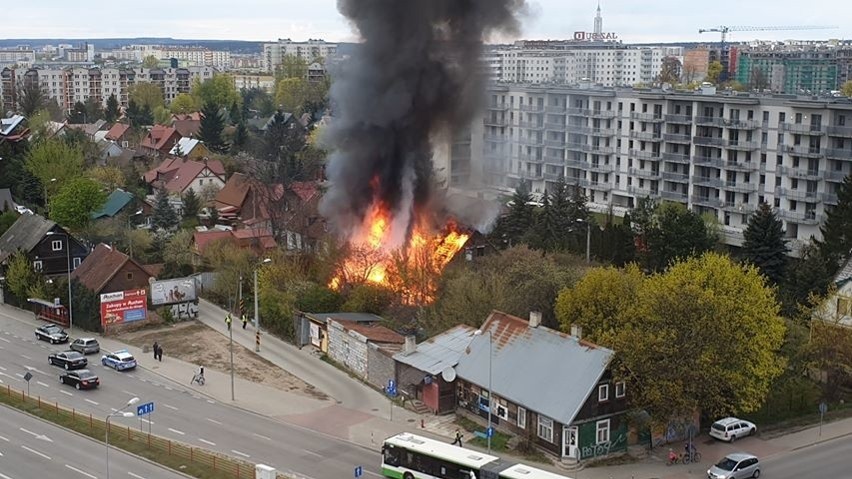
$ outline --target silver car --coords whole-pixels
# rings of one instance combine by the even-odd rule
[[[78,352],[85,355],[99,353],[100,349],[99,344],[97,340],[93,338],[78,338],[73,341],[70,346],[70,349]]]
[[[727,455],[719,462],[707,471],[707,475],[708,479],[737,479],[758,478],[761,472],[759,462],[756,456],[746,453],[733,453]]]

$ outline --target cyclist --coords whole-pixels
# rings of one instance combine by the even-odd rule
[[[199,368],[196,372],[191,382],[192,383],[197,383],[202,386],[205,382],[204,373],[204,368],[203,366],[199,366]]]
[[[678,459],[678,457],[676,453],[670,447],[668,455],[668,460],[669,464],[673,464],[677,463]]]

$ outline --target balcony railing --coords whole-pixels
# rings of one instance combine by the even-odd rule
[[[720,178],[714,177],[707,177],[699,176],[693,178],[693,182],[695,185],[716,188],[721,188],[724,183]]]
[[[614,129],[609,129],[597,127],[581,127],[581,132],[594,136],[614,136],[616,132]]]
[[[608,163],[589,163],[589,170],[596,172],[608,173],[613,171],[613,165]]]
[[[564,149],[566,146],[566,142],[563,140],[557,140],[548,139],[544,140],[544,145],[551,148],[555,148]]]
[[[567,126],[563,123],[557,123],[545,122],[544,125],[545,129],[555,131],[565,131]]]
[[[573,160],[565,160],[564,163],[567,167],[572,168],[586,170],[588,169],[590,164],[589,163],[585,161]]]
[[[782,188],[775,188],[775,195],[798,200],[802,200],[814,202],[818,201],[820,194],[816,191],[811,191],[794,189]]]
[[[672,172],[662,172],[662,176],[664,180],[682,183],[689,183],[689,176],[688,174]]]
[[[504,143],[508,141],[508,137],[507,136],[499,135],[489,135],[485,134],[484,137],[485,141],[499,143]]]
[[[726,143],[726,147],[730,149],[739,150],[744,150],[748,151],[760,149],[760,144],[754,141],[738,140],[729,139]]]
[[[813,225],[820,224],[824,219],[824,215],[818,214],[814,211],[799,212],[797,211],[791,211],[784,209],[780,209],[776,211],[780,218],[791,222],[809,225]]]
[[[610,182],[596,181],[588,181],[585,186],[595,190],[604,191],[608,191],[612,190],[612,186]]]
[[[826,125],[816,125],[796,123],[779,123],[779,129],[786,132],[797,134],[801,134],[819,136],[824,135],[826,131]]]
[[[490,126],[507,127],[509,124],[507,119],[491,118],[488,118],[484,119],[484,124],[488,126]]]
[[[695,205],[710,207],[715,208],[722,208],[723,202],[718,198],[714,198],[707,196],[697,195],[693,195],[691,198],[692,203]]]
[[[519,139],[519,143],[530,146],[540,147],[545,145],[545,140],[541,138],[535,138],[523,137]]]
[[[557,181],[564,177],[564,173],[560,173],[546,172],[546,170],[543,174],[544,179],[548,180]]]
[[[693,162],[697,165],[704,166],[708,166],[718,168],[725,168],[725,161],[720,158],[716,157],[696,156],[693,158]]]
[[[847,160],[852,160],[852,150],[848,149],[834,148],[827,148],[823,150],[827,158]]]
[[[486,107],[490,110],[504,111],[509,109],[509,104],[507,103],[491,103]]]
[[[588,115],[594,118],[612,118],[616,116],[616,111],[610,110],[590,110]]]
[[[520,110],[526,112],[540,113],[545,111],[545,106],[543,105],[533,105],[523,104],[525,105],[520,105]]]
[[[725,161],[724,165],[726,169],[734,171],[741,171],[746,172],[755,171],[758,169],[758,165],[753,162],[745,162]]]
[[[693,117],[690,115],[685,115],[669,114],[665,116],[665,120],[670,123],[687,124],[691,124],[693,121]]]
[[[534,163],[542,163],[544,162],[544,158],[540,156],[525,154],[523,153],[518,155],[518,160],[519,158],[522,162],[523,161]]]
[[[659,179],[661,175],[659,171],[637,168],[629,168],[629,173],[633,176],[642,178],[655,179]]]
[[[730,212],[748,215],[755,212],[758,208],[756,206],[746,203],[739,203],[723,202],[721,206],[723,210]]]
[[[684,202],[688,201],[688,194],[677,191],[664,190],[660,192],[661,197],[667,200],[675,201]]]
[[[722,121],[727,127],[732,129],[747,130],[753,130],[758,129],[762,127],[762,123],[752,120],[726,119]]]
[[[562,106],[548,105],[544,107],[547,113],[562,114],[566,113],[566,107]]]
[[[757,192],[757,184],[755,183],[738,182],[730,181],[725,181],[722,187],[726,190],[745,193]]]
[[[843,171],[832,170],[823,172],[823,178],[827,181],[842,183],[849,174]]]
[[[784,151],[789,154],[793,155],[802,156],[813,158],[819,158],[825,156],[825,151],[820,148],[816,147],[812,147],[801,145],[789,145],[784,147]]]
[[[828,205],[837,205],[838,202],[837,195],[832,193],[823,193],[822,198],[823,202]]]
[[[717,146],[721,147],[726,145],[726,140],[722,138],[718,137],[713,137],[695,136],[692,141],[697,145],[704,145]]]
[[[658,190],[654,189],[642,188],[632,185],[628,187],[628,192],[631,194],[642,197],[654,197],[658,195]]]
[[[661,157],[666,161],[684,164],[690,163],[690,159],[689,155],[687,155],[676,153],[672,153],[664,152]]]
[[[651,122],[660,122],[664,121],[664,117],[660,113],[659,115],[652,113],[630,112],[630,118],[636,120]]]
[[[565,160],[563,156],[559,156],[546,154],[543,157],[545,161],[545,162],[559,164],[564,164]]]
[[[664,140],[668,142],[683,143],[691,143],[691,135],[685,134],[675,134],[667,133],[663,135]]]
[[[538,122],[534,122],[522,121],[518,123],[520,127],[529,129],[542,130],[545,128],[545,124]]]
[[[697,125],[723,127],[724,125],[724,118],[699,116],[695,118],[695,122]]]
[[[815,169],[797,168],[786,166],[779,166],[777,170],[781,175],[785,175],[789,177],[795,178],[814,179],[818,179],[822,176],[819,171],[820,170]]]
[[[647,150],[642,150],[630,149],[628,153],[630,157],[647,160],[654,161],[660,161],[662,158],[659,152],[655,152]]]
[[[655,132],[631,130],[630,133],[630,137],[641,140],[652,141],[662,141],[662,134]]]
[[[852,127],[840,126],[827,126],[827,132],[829,136],[832,136],[846,138],[852,138]]]

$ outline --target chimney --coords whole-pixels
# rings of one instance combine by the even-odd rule
[[[529,317],[529,327],[532,328],[536,328],[541,325],[542,315],[542,313],[537,311],[531,311]]]
[[[405,336],[405,340],[403,348],[403,355],[407,356],[413,354],[416,349],[416,337],[412,335],[408,335],[410,336]]]
[[[576,324],[572,324],[571,327],[570,334],[578,339],[582,339],[582,326],[580,326]]]

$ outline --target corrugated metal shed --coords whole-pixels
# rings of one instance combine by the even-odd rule
[[[458,325],[417,345],[415,352],[408,355],[401,353],[395,354],[393,358],[397,361],[432,375],[437,375],[448,367],[455,366],[458,362],[460,357],[471,342],[475,329],[466,325]]]
[[[565,424],[571,424],[587,398],[597,384],[614,355],[613,351],[542,326],[531,328],[526,320],[494,311],[483,325],[484,334],[474,337],[469,348],[470,353],[462,355],[456,368],[459,377],[484,388],[488,388],[489,376],[489,330],[493,339],[492,368],[492,388],[495,395],[506,399]]]

